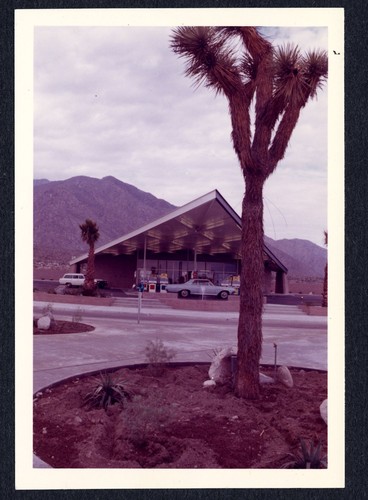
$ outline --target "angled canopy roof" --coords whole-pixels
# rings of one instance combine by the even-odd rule
[[[241,220],[238,215],[230,206],[217,190],[215,190],[136,230],[127,234],[100,247],[95,250],[95,255],[102,254],[131,254],[144,249],[156,253],[174,253],[181,250],[192,249],[199,254],[215,255],[220,254],[230,254],[235,258],[240,258]],[[287,270],[275,256],[264,246],[267,257],[277,266],[287,273]],[[87,253],[69,262],[75,264],[87,259]]]

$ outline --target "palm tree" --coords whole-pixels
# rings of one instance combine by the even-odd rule
[[[240,308],[238,331],[238,366],[235,389],[238,396],[250,399],[259,398],[259,364],[262,346],[262,311],[263,307],[262,280],[264,270],[263,255],[263,187],[266,180],[274,171],[279,161],[283,158],[292,133],[297,123],[301,111],[309,99],[314,97],[327,77],[327,54],[323,51],[315,51],[302,55],[297,47],[287,46],[275,49],[254,27],[180,27],[172,31],[171,49],[186,60],[186,75],[193,78],[198,85],[202,84],[227,97],[232,127],[232,142],[240,164],[245,183],[245,193],[242,204],[241,279]],[[254,132],[251,131],[251,104],[255,103]],[[239,42],[236,46],[231,42],[235,39]]]
[[[86,276],[85,278],[84,289],[89,292],[93,292],[96,288],[94,280],[94,249],[95,243],[99,237],[99,229],[96,223],[90,219],[86,219],[84,223],[79,225],[81,232],[81,236],[82,240],[86,242],[89,246],[89,251],[88,256]]]
[[[327,261],[325,265],[324,276],[323,292],[322,303],[322,307],[328,307],[328,263]],[[328,232],[324,230],[324,243],[327,248],[328,242]]]

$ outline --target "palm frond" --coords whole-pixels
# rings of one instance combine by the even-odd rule
[[[96,223],[90,219],[86,219],[84,223],[79,225],[79,226],[81,230],[81,239],[89,244],[92,243],[95,243],[98,239],[100,235],[99,233],[99,229]]]

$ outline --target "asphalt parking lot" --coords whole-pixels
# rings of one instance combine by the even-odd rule
[[[309,304],[312,305],[321,305],[322,301],[322,296],[318,294],[267,294],[266,296],[268,304],[293,305]],[[58,282],[55,280],[34,280],[33,287],[36,291],[47,292],[54,289],[58,286]],[[107,296],[118,297],[122,297],[126,296],[126,291],[118,288],[109,288],[103,289],[103,293]],[[192,300],[196,300],[199,298],[195,298]]]

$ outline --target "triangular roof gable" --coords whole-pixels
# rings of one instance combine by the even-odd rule
[[[185,249],[196,249],[197,253],[216,254],[231,254],[236,258],[240,258],[241,225],[241,219],[218,191],[214,190],[202,196],[158,219],[140,228],[97,248],[94,254],[132,254],[138,249],[145,249],[157,253],[171,253]],[[265,246],[265,253],[282,268],[286,269]],[[88,252],[72,260],[69,264],[74,264],[87,259]]]

